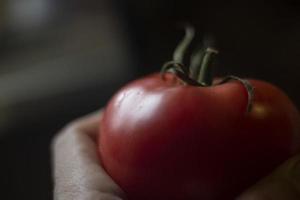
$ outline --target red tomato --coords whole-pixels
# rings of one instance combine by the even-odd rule
[[[175,75],[168,73],[166,79],[162,79],[159,74],[154,74],[133,82],[121,89],[111,100],[107,106],[101,125],[99,141],[99,149],[103,165],[107,172],[126,193],[130,200],[195,200],[232,200],[245,189],[269,173],[277,166],[298,151],[299,147],[300,118],[297,109],[283,92],[271,84],[262,81],[254,80],[248,80],[255,87],[251,111],[247,112],[247,92],[244,86],[239,82],[233,81],[218,85],[206,87],[200,87],[183,84]]]
[[[218,52],[211,48],[200,50],[192,55],[191,66],[187,68],[182,64],[184,52],[193,38],[194,31],[191,27],[187,27],[185,37],[175,50],[173,60],[163,66],[163,77],[158,74],[152,75],[133,82],[122,89],[114,96],[107,106],[101,125],[99,141],[99,150],[104,168],[126,193],[130,200],[231,200],[244,190],[269,173],[281,163],[299,151],[300,145],[299,135],[300,129],[300,117],[298,111],[286,95],[277,88],[265,82],[256,80],[245,80],[231,76],[235,81],[222,81],[222,84],[212,84],[211,59]],[[173,73],[164,73],[171,69]]]

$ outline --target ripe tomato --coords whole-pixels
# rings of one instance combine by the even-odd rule
[[[249,100],[246,88],[238,81],[232,81],[221,84],[202,87],[187,84],[180,80],[176,74],[166,73],[163,78],[158,74],[154,74],[135,81],[122,88],[110,101],[107,106],[101,124],[99,143],[99,150],[104,168],[108,173],[125,192],[130,200],[164,200],[168,199],[177,200],[232,200],[245,189],[269,173],[277,166],[299,150],[300,117],[296,108],[286,95],[280,90],[271,84],[257,80],[247,80],[255,89],[251,100],[252,108],[247,112]]]
[[[255,88],[255,95],[251,111],[245,115],[247,103],[247,94],[244,87],[239,82],[231,82],[216,86],[202,88],[175,83],[171,80],[162,80],[158,73],[129,84],[116,94],[107,106],[101,126],[100,151],[104,167],[117,183],[127,192],[129,199],[206,199],[232,199],[240,192],[274,169],[275,167],[295,153],[300,144],[295,144],[300,122],[299,117],[295,108],[291,102],[279,89],[265,82],[254,80],[249,80]],[[170,74],[168,79],[177,78]]]

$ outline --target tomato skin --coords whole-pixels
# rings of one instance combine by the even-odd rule
[[[269,173],[277,166],[298,151],[299,145],[300,118],[297,110],[287,96],[277,88],[268,83],[256,80],[249,80],[255,89],[252,110],[247,114],[247,92],[241,83],[234,81],[215,86],[205,87],[197,87],[182,84],[173,74],[167,74],[166,79],[162,79],[159,74],[153,74],[131,83],[120,90],[111,100],[107,106],[101,124],[99,142],[99,150],[104,168],[108,173],[127,194],[129,200],[151,200],[155,199],[192,200],[196,199],[215,200],[226,200],[233,199],[245,189]]]

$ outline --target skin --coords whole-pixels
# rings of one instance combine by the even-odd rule
[[[106,173],[102,167],[97,154],[96,139],[98,134],[99,120],[102,116],[102,112],[97,112],[84,117],[68,124],[54,139],[52,145],[54,189],[54,200],[121,200],[124,196],[122,191]]]
[[[97,156],[97,143],[96,139],[98,132],[99,121],[102,117],[102,112],[97,112],[76,120],[67,125],[62,131],[60,131],[54,139],[52,145],[53,164],[54,196],[54,200],[125,200],[125,196],[121,189],[117,185],[107,174],[104,170]],[[296,155],[285,162],[269,175],[247,190],[240,195],[236,200],[296,200],[300,199],[300,155]]]

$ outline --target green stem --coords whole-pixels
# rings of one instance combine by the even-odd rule
[[[196,52],[192,54],[190,61],[190,77],[195,80],[197,80],[198,76],[198,75],[200,72],[200,68],[202,61],[204,52],[205,52],[203,48],[200,48],[200,49],[196,51]]]
[[[211,48],[207,48],[204,53],[204,55],[200,66],[200,70],[198,76],[197,81],[202,84],[208,86],[212,85],[213,79],[212,69],[210,65],[211,65],[214,57],[218,52],[217,50]]]
[[[178,63],[183,63],[183,61],[184,55],[186,51],[194,37],[195,32],[193,27],[189,26],[188,25],[185,29],[185,35],[183,39],[178,45],[175,50],[173,56],[173,61],[177,62]]]

